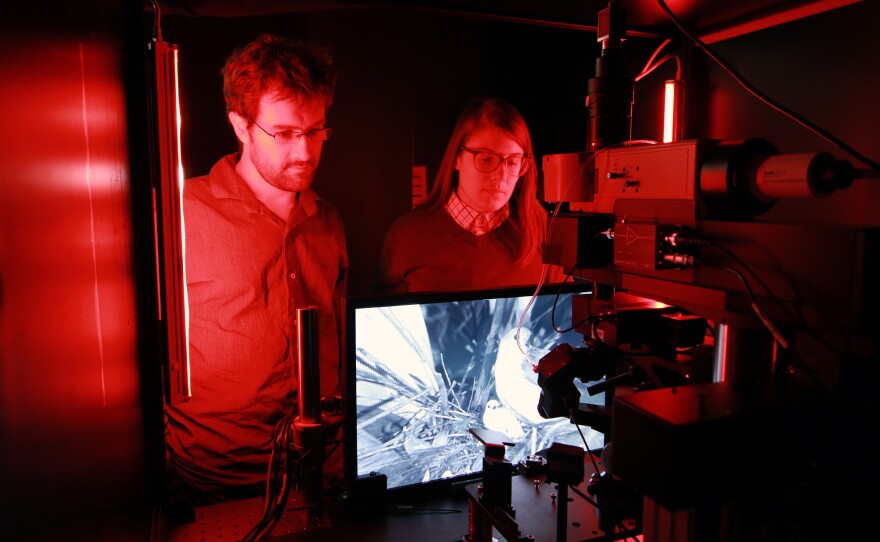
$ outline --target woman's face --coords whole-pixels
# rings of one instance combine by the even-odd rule
[[[509,200],[515,189],[519,176],[519,169],[517,157],[522,157],[524,151],[522,147],[504,131],[496,127],[484,127],[471,134],[464,142],[463,149],[459,152],[455,166],[459,173],[458,197],[468,205],[480,212],[485,213],[496,211],[504,206]]]

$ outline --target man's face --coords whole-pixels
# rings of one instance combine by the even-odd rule
[[[248,137],[243,146],[243,152],[247,154],[254,167],[267,183],[280,190],[292,192],[300,192],[310,187],[320,160],[323,143],[320,137],[293,137],[291,141],[281,142],[284,134],[274,137],[268,134],[291,131],[307,134],[314,130],[323,129],[326,122],[324,105],[293,100],[280,100],[264,96],[260,103],[257,116],[248,130]]]

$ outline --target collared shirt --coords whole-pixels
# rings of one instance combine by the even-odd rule
[[[311,190],[303,191],[286,222],[262,204],[235,170],[236,156],[230,155],[220,160],[207,176],[187,180],[184,187],[187,290],[189,309],[192,400],[168,407],[168,442],[173,466],[190,485],[211,492],[217,487],[250,485],[264,482],[276,423],[296,406],[296,308],[312,306],[318,307],[320,376],[322,395],[329,395],[338,386],[340,353],[339,334],[341,300],[345,291],[348,262],[343,225],[336,210]]]
[[[481,213],[468,205],[458,197],[456,192],[453,190],[445,206],[446,210],[453,219],[463,228],[478,236],[488,233],[499,227],[509,216],[509,204],[505,204],[502,208],[496,211],[488,213]]]

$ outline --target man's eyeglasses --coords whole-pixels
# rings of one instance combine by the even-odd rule
[[[307,132],[303,132],[295,130],[282,130],[275,133],[270,133],[252,120],[252,123],[269,136],[273,137],[276,143],[283,144],[289,144],[299,142],[304,136],[308,142],[322,142],[328,140],[332,134],[332,129],[328,128],[314,129]]]
[[[524,174],[528,168],[530,161],[528,157],[518,154],[511,155],[504,157],[491,151],[470,149],[470,148],[462,146],[463,150],[473,155],[473,161],[475,169],[480,172],[487,173],[494,172],[503,163],[507,174],[518,177]]]

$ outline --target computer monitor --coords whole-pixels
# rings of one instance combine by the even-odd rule
[[[577,428],[566,419],[543,419],[538,412],[540,390],[533,367],[548,352],[563,342],[581,347],[584,337],[572,328],[571,315],[572,297],[590,292],[591,282],[544,285],[536,297],[534,287],[446,293],[418,293],[350,298],[346,300],[345,345],[345,455],[346,477],[353,481],[357,477],[376,473],[386,475],[389,493],[433,495],[480,476],[484,448],[468,429],[485,428],[505,433],[516,445],[507,448],[505,458],[513,463],[549,447],[554,442],[585,446]],[[604,445],[603,434],[581,427],[591,450]],[[603,395],[589,396],[583,387],[580,402],[605,403]]]

